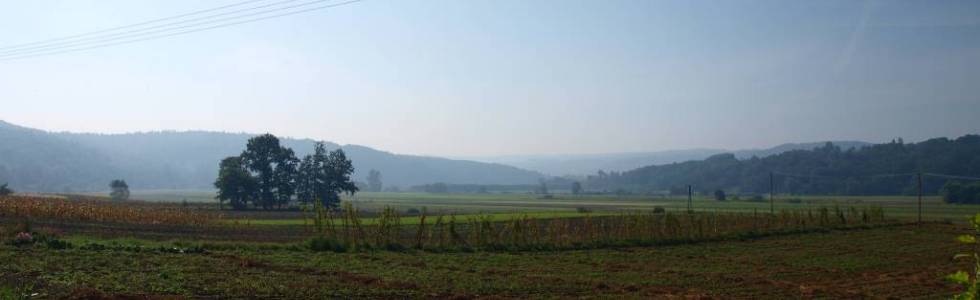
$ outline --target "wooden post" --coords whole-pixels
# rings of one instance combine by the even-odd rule
[[[770,214],[774,214],[774,175],[771,171],[769,175],[770,179]]]
[[[692,185],[689,185],[688,188],[688,213],[692,213],[693,208],[692,197],[693,190],[692,189]]]
[[[917,174],[918,192],[918,219],[917,223],[921,225],[922,219],[922,174],[921,172]]]

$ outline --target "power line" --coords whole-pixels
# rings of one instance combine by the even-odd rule
[[[923,173],[923,175],[931,176],[936,177],[940,177],[954,179],[971,180],[975,180],[980,181],[980,178],[976,177],[963,176],[955,175],[942,174],[932,173]]]
[[[213,20],[209,20],[188,25],[167,28],[146,32],[131,34],[126,34],[128,33],[144,31],[150,29],[175,25],[193,21],[204,20],[215,17],[242,12],[259,8],[264,8],[275,5],[296,1],[297,0],[286,0],[260,6],[194,19],[177,22],[146,28],[99,37],[93,37],[94,41],[77,41],[42,47],[47,49],[39,49],[17,53],[0,54],[0,60],[6,60],[6,58],[18,59],[22,56],[28,56],[32,57],[36,55],[56,52],[61,53],[61,49],[81,48],[88,49],[101,47],[89,47],[95,45],[111,44],[114,45],[123,43],[108,43],[115,41],[135,38],[142,41],[141,37],[145,37],[177,30],[194,28],[203,25],[213,24],[238,19],[302,7],[329,1],[330,0],[318,0],[285,7],[280,7],[257,12]],[[234,22],[234,24],[248,23],[247,22]],[[264,18],[259,18],[251,21],[259,20]],[[66,52],[73,52],[73,49]],[[164,34],[160,36],[170,36]],[[209,30],[214,27],[208,27]]]
[[[770,172],[773,174],[787,177],[808,178],[837,178],[839,177],[831,176],[818,175],[804,174],[797,174],[789,173],[777,172],[773,171],[775,172]]]
[[[294,6],[285,7],[225,18],[214,20],[208,20],[218,17],[237,14],[249,11],[266,8],[286,3],[298,1],[299,0],[285,0],[259,6],[242,9],[196,18],[125,31],[115,33],[95,35],[95,36],[78,39],[71,39],[65,42],[51,43],[9,50],[0,50],[0,57],[7,56],[14,56],[36,52],[48,51],[63,48],[115,40],[157,33],[203,25],[278,11],[330,1],[331,0],[318,0]],[[204,21],[189,25],[174,27],[174,25],[178,25],[195,22],[196,21]],[[147,32],[146,31],[159,28],[163,28],[162,30],[158,30]]]
[[[799,174],[788,173],[778,172],[771,172],[774,174],[783,176],[787,177],[804,178],[823,178],[828,179],[851,178],[883,178],[892,177],[913,176],[918,173],[886,173],[882,174],[860,175],[847,175],[835,176],[821,175]]]
[[[133,24],[126,25],[100,30],[79,34],[67,36],[34,42],[0,47],[0,50],[7,50],[13,48],[20,48],[35,45],[71,39],[108,32],[145,25],[170,20],[177,19],[190,16],[215,11],[256,2],[266,1],[268,0],[251,0],[233,4],[177,15],[169,17],[160,18]]]
[[[105,41],[101,44],[96,43],[92,46],[82,46],[78,48],[74,48],[62,50],[57,50],[53,49],[31,53],[22,53],[19,55],[5,56],[7,57],[0,56],[0,62],[24,59],[29,58],[61,54],[81,51],[101,48],[163,38],[192,33],[231,26],[298,14],[313,11],[341,6],[352,4],[363,0],[350,0],[348,1],[319,6],[277,14],[211,26],[158,35],[141,34],[146,37],[139,38],[139,35],[132,37],[137,39],[108,43],[110,40]],[[273,11],[284,10],[288,8],[282,8]],[[251,15],[258,15],[258,12]],[[313,2],[323,2],[323,0]]]

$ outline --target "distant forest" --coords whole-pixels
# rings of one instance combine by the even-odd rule
[[[917,192],[915,173],[921,172],[980,177],[980,135],[967,135],[956,139],[937,138],[917,143],[905,143],[900,139],[892,142],[845,150],[831,143],[812,150],[795,150],[760,158],[738,159],[732,154],[718,154],[703,160],[644,167],[624,172],[601,172],[587,177],[585,184],[588,190],[639,193],[686,193],[688,184],[700,193],[709,194],[716,190],[722,190],[731,194],[758,194],[769,193],[771,171],[774,175],[776,193],[791,194],[857,195],[885,195],[912,194]],[[926,175],[923,179],[923,191],[927,194],[936,194],[949,179]]]

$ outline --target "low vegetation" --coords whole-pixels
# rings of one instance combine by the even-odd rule
[[[220,215],[189,210],[174,206],[151,205],[136,203],[116,203],[91,198],[71,200],[51,197],[13,196],[0,197],[0,218],[18,220],[73,222],[93,222],[118,224],[175,225],[198,226],[205,226],[219,223],[221,219]]]
[[[953,299],[962,300],[970,300],[977,299],[980,292],[980,255],[977,250],[978,240],[978,233],[980,233],[980,212],[969,220],[974,230],[971,234],[965,234],[961,235],[956,239],[961,243],[969,245],[973,248],[973,252],[969,253],[963,253],[955,255],[953,259],[970,259],[973,264],[973,271],[969,273],[961,270],[947,276],[946,279],[951,282],[961,285],[965,291],[953,297]]]
[[[661,245],[717,240],[750,238],[764,236],[891,224],[880,207],[821,208],[814,210],[784,210],[777,214],[759,213],[705,213],[625,212],[596,216],[587,213],[577,218],[537,218],[524,214],[501,220],[490,214],[468,215],[464,217],[455,215],[427,215],[424,209],[418,217],[419,221],[413,227],[403,226],[400,214],[389,206],[383,209],[369,227],[360,217],[361,213],[348,202],[339,211],[331,212],[317,206],[311,223],[317,235],[310,244],[314,250],[379,249],[400,249],[411,248],[434,251],[515,250],[552,250]]]
[[[58,250],[39,245],[31,247],[0,246],[0,261],[4,261],[0,289],[13,295],[37,298],[152,298],[175,297],[204,298],[279,298],[312,299],[335,298],[481,298],[490,295],[499,298],[571,298],[594,297],[639,298],[738,298],[773,299],[823,298],[834,299],[891,298],[941,299],[963,291],[962,287],[944,281],[942,275],[971,266],[965,261],[949,260],[949,254],[970,250],[964,245],[951,242],[949,237],[964,233],[961,226],[930,223],[919,226],[880,227],[864,230],[836,230],[812,234],[798,234],[743,241],[736,240],[669,246],[561,251],[450,253],[408,250],[404,251],[312,252],[295,248],[258,245],[223,248],[216,244],[206,251],[191,251],[196,245],[185,242],[147,242],[135,240],[72,240],[76,247]]]

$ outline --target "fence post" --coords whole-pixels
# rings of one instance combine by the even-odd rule
[[[770,214],[774,214],[774,176],[773,172],[769,172],[770,182]]]
[[[922,220],[922,172],[918,173],[917,172],[918,193],[918,219],[917,224],[921,224]]]
[[[692,193],[692,185],[688,185],[688,213],[692,213],[693,212]]]

